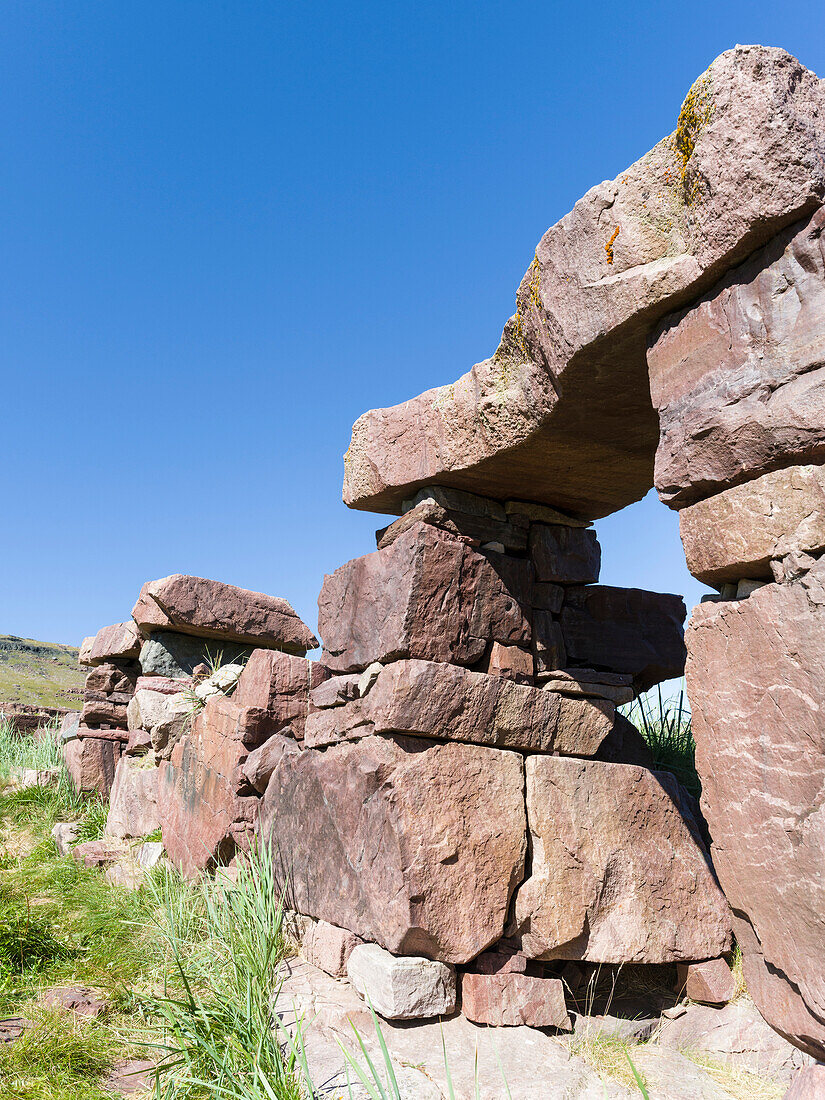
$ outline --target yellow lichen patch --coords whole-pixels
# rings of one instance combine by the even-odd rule
[[[540,292],[540,268],[538,258],[535,254],[526,274],[527,282],[527,303],[536,309],[540,322],[543,308]],[[529,357],[524,330],[524,301],[522,297],[517,297],[516,311],[514,317],[514,325],[516,342],[525,358]]]
[[[607,255],[607,263],[612,265],[614,260],[614,243],[620,231],[620,227],[618,225],[614,230],[608,241],[605,245],[605,251]]]
[[[714,108],[711,97],[711,83],[709,75],[705,74],[692,85],[681,107],[676,129],[671,137],[671,147],[676,156],[679,174],[686,204],[690,205],[697,197],[698,189],[698,181],[688,182],[688,166],[700,134],[712,117]]]

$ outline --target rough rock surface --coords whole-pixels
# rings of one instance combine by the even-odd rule
[[[150,635],[157,631],[172,631],[202,637],[282,649],[302,654],[318,645],[317,641],[286,600],[205,578],[175,574],[143,585],[131,614],[143,634]]]
[[[301,943],[301,954],[309,963],[335,978],[344,978],[347,972],[347,963],[352,952],[362,941],[349,931],[323,921],[311,921]]]
[[[260,836],[270,839],[283,877],[289,879],[290,907],[317,918],[344,925],[366,940],[375,941],[394,953],[423,955],[454,963],[467,962],[501,937],[512,890],[523,875],[526,835],[521,758],[514,753],[458,743],[437,743],[404,737],[371,737],[321,750],[307,749],[284,757],[272,775],[261,810]]]
[[[825,335],[825,208],[787,229],[726,276],[699,303],[666,320],[648,355],[652,398],[659,411],[661,434],[656,460],[656,486],[663,501],[677,508],[789,463],[821,462],[825,456]],[[820,158],[825,127],[819,122]]]
[[[199,664],[220,658],[223,663],[234,662],[249,655],[252,648],[240,644],[199,638],[173,631],[156,630],[142,645],[139,659],[143,676],[164,677],[174,679],[191,677],[194,670]]]
[[[535,569],[536,580],[541,583],[572,584],[589,584],[598,580],[601,561],[601,550],[594,531],[575,527],[535,523],[529,529],[529,553]]]
[[[685,654],[683,627],[686,611],[682,596],[600,585],[589,585],[567,589],[560,619],[567,659],[574,664],[584,664],[633,677],[633,685],[638,693],[659,682],[681,676],[684,670]]]
[[[566,1007],[563,981],[547,977],[536,977],[521,973],[500,971],[492,974],[464,973],[461,982],[461,1010],[466,1017],[475,1023],[493,1026],[513,1026],[550,1027],[569,1031],[572,1026]]]
[[[94,666],[116,659],[130,659],[138,657],[142,640],[133,622],[126,622],[104,627],[96,634],[88,650],[84,652],[84,663]]]
[[[796,1073],[810,1061],[809,1057],[794,1047],[769,1027],[748,997],[743,997],[735,1002],[719,1008],[697,1004],[688,1006],[687,1011],[676,1019],[663,1021],[659,1031],[659,1041],[664,1047],[705,1052],[720,1061],[763,1074],[788,1084]]]
[[[772,580],[771,562],[798,551],[818,553],[825,548],[825,466],[793,466],[766,474],[683,509],[680,513],[680,532],[689,570],[698,579],[710,585],[747,578]]]
[[[239,706],[257,708],[266,714],[272,734],[289,725],[295,738],[302,739],[308,707],[309,692],[324,682],[329,673],[320,663],[282,652],[259,649],[252,653],[239,679],[233,699]]]
[[[453,968],[443,963],[420,957],[396,957],[376,944],[359,944],[351,951],[347,964],[347,976],[354,989],[385,1019],[424,1019],[449,1015],[456,1009],[456,977]]]
[[[228,862],[239,848],[246,849],[257,817],[259,798],[252,792],[244,794],[245,780],[240,769],[252,748],[259,744],[262,737],[255,710],[241,707],[225,697],[215,696],[208,700],[203,711],[194,719],[191,732],[176,743],[169,761],[163,761],[160,766],[158,802],[164,843],[171,861],[186,875]],[[284,751],[300,751],[291,740]]]
[[[339,707],[316,711],[307,720],[306,745],[316,747],[371,733],[402,733],[441,740],[462,741],[505,748],[593,756],[613,726],[614,708],[609,702],[571,698],[457,666],[419,660],[401,660],[383,667],[366,697]]]
[[[640,498],[650,487],[658,424],[650,402],[644,350],[648,333],[662,317],[702,293],[730,267],[817,206],[825,193],[825,93],[822,82],[781,49],[740,45],[718,57],[690,89],[674,132],[616,179],[593,187],[542,239],[518,292],[515,315],[507,324],[497,353],[451,385],[430,391],[402,405],[368,412],[357,421],[345,462],[344,499],[350,506],[391,513],[429,481],[501,499],[526,495],[576,515],[597,518]]]
[[[324,643],[323,664],[335,671],[347,672],[365,668],[373,662],[409,657],[469,665],[481,660],[489,642],[528,644],[530,640],[529,610],[518,602],[529,603],[529,593],[511,592],[489,559],[456,538],[420,522],[387,547],[349,562],[325,578],[319,599],[319,629]]]
[[[63,758],[77,791],[81,793],[99,792],[104,798],[108,798],[114,778],[115,771],[121,752],[120,741],[89,736],[75,739],[66,743],[63,748]]]
[[[745,979],[758,1008],[771,1025],[818,1058],[825,1055],[825,886],[821,870],[825,861],[825,685],[822,674],[822,656],[825,651],[825,560],[819,561],[796,583],[764,585],[743,602],[705,603],[695,609],[687,635],[689,654],[687,674],[697,749],[697,765],[703,784],[702,805],[713,839],[714,862],[719,879],[738,919],[735,930],[743,950]]]
[[[730,948],[731,936],[728,906],[708,866],[705,854],[655,774],[636,766],[535,755],[526,760],[528,817],[533,853],[532,875],[518,890],[515,905],[516,928],[524,952],[533,959],[578,959],[614,963],[630,962],[661,963],[717,956]]]
[[[120,758],[115,773],[110,798],[110,806],[105,830],[108,835],[118,838],[143,837],[155,831],[160,825],[158,805],[158,769],[148,757],[124,756]]]
[[[825,1064],[816,1064],[801,1070],[794,1078],[791,1087],[785,1095],[784,1100],[821,1100],[825,1093]]]

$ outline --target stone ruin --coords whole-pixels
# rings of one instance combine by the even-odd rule
[[[189,875],[228,862],[255,843],[270,844],[291,908],[310,919],[303,951],[322,968],[350,980],[389,1019],[462,1012],[477,1023],[565,1027],[568,1020],[559,970],[572,962],[704,964],[682,969],[696,990],[714,982],[714,963],[739,942],[749,991],[768,1023],[802,1050],[825,1059],[825,560],[825,205],[825,84],[782,50],[751,46],[722,54],[689,90],[674,132],[613,181],[594,186],[539,242],[496,353],[452,384],[359,418],[345,462],[344,499],[352,507],[401,516],[377,534],[378,549],[326,576],[319,600],[320,660],[304,657],[317,641],[285,601],[198,578],[175,576],[144,585],[130,622],[102,630],[80,655],[91,667],[80,727],[67,733],[66,758],[79,789],[111,790],[110,832],[142,836],[160,825],[169,858]],[[598,585],[600,551],[590,523],[639,499],[652,487],[677,511],[689,569],[717,592],[695,610],[687,631],[687,674],[702,787],[702,813],[672,776],[653,771],[644,742],[615,708],[684,668],[683,603],[675,596]],[[207,668],[218,647],[229,665]]]

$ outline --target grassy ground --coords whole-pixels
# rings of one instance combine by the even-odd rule
[[[0,634],[0,701],[80,709],[85,675],[77,666],[78,649],[68,646],[41,642]]]

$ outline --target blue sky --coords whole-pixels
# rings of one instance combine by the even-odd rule
[[[540,234],[595,182],[612,177],[672,129],[687,87],[718,53],[740,41],[782,46],[825,75],[825,7],[820,3],[466,3],[263,3],[6,0],[0,23],[0,183],[3,495],[0,564],[0,631],[71,643],[128,614],[142,581],[174,572],[194,573],[285,596],[313,626],[322,574],[374,547],[372,532],[385,521],[341,505],[342,454],[357,415],[452,380],[494,349]],[[702,589],[684,571],[675,515],[651,498],[599,524],[606,582],[682,592],[693,603]]]

